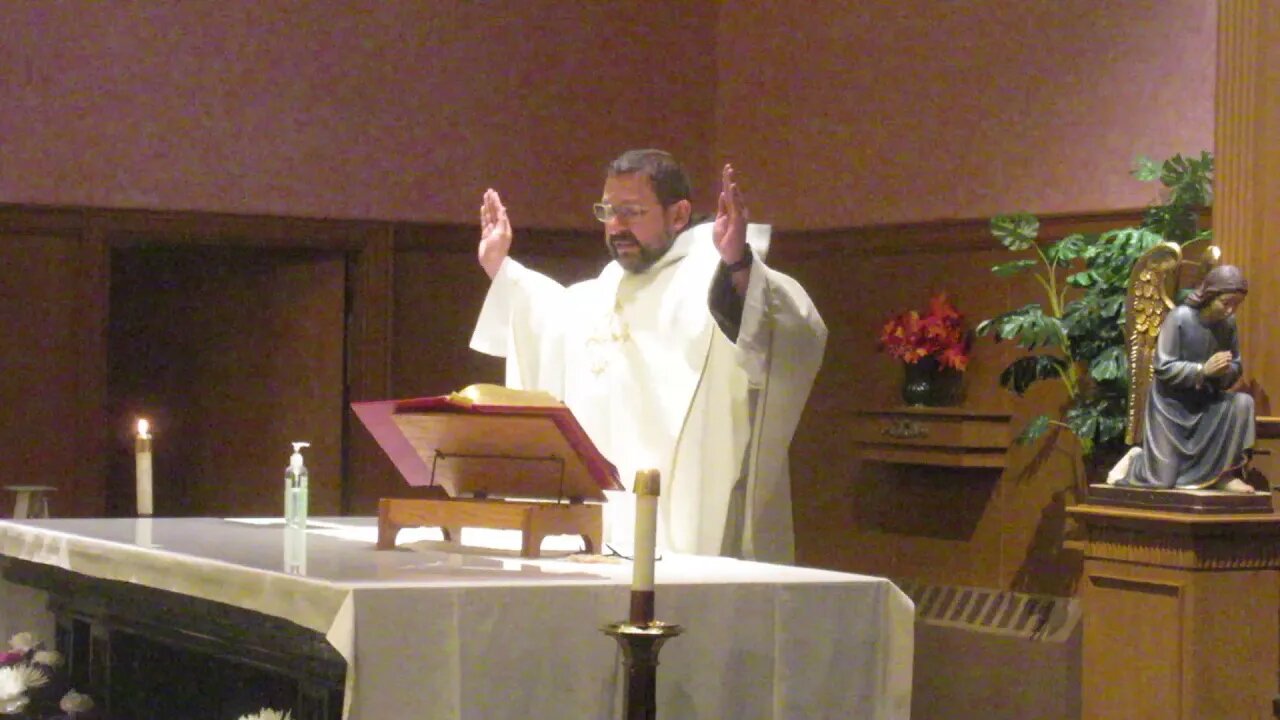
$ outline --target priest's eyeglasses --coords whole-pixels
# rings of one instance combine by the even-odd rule
[[[624,223],[629,223],[639,219],[649,212],[648,208],[636,205],[621,205],[615,206],[606,202],[593,204],[594,217],[600,222],[605,223],[616,218]]]

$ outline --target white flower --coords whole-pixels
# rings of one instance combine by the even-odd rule
[[[22,696],[26,691],[26,686],[16,665],[15,667],[10,667],[0,668],[0,701],[7,701]]]
[[[90,696],[78,692],[73,689],[68,691],[60,701],[59,708],[66,713],[80,713],[87,712],[93,709],[94,703]]]
[[[61,653],[54,651],[40,650],[35,653],[32,660],[33,663],[52,668],[59,668],[63,663],[63,657]]]
[[[10,638],[9,643],[10,647],[14,650],[24,652],[33,648],[36,644],[34,636],[28,632],[22,632],[14,635]]]
[[[291,715],[289,711],[283,712],[268,708],[264,708],[257,713],[244,716],[239,720],[291,720]]]
[[[26,692],[31,685],[32,669],[26,665],[17,665],[0,668],[0,714],[8,715],[20,712],[25,708],[28,703]],[[42,674],[35,672],[38,678],[47,681]]]
[[[16,698],[24,694],[30,688],[43,686],[50,680],[42,671],[27,664],[20,664],[12,666],[0,668],[0,700],[6,700]]]

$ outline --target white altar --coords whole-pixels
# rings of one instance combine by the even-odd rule
[[[397,551],[375,551],[376,526],[372,518],[314,519],[301,542],[275,521],[158,518],[0,521],[0,554],[101,579],[140,584],[283,618],[324,635],[348,663],[346,691],[349,718],[365,720],[404,717],[456,720],[619,718],[622,691],[620,651],[599,628],[627,616],[631,567],[625,560],[562,556],[530,560],[500,550],[448,552],[425,530],[402,532]],[[657,618],[684,626],[685,633],[664,645],[658,675],[659,717],[665,720],[907,719],[909,715],[914,621],[912,602],[886,579],[717,558],[666,555],[656,564]],[[0,602],[27,602],[39,596],[11,586],[0,589]],[[31,607],[0,609],[30,615]]]

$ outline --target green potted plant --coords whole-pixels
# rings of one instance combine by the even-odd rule
[[[1200,213],[1212,203],[1213,157],[1205,151],[1196,159],[1176,155],[1160,163],[1140,157],[1133,174],[1140,180],[1161,182],[1163,200],[1147,209],[1140,225],[1091,234],[1073,234],[1054,241],[1039,238],[1039,220],[1026,213],[993,217],[990,231],[1010,251],[1022,257],[994,266],[991,271],[1003,278],[1030,272],[1044,291],[1044,302],[1033,302],[979,323],[974,332],[1014,342],[1025,352],[1007,366],[1000,375],[1000,385],[1022,396],[1033,384],[1045,381],[1062,383],[1067,398],[1057,418],[1044,413],[1030,420],[1017,437],[1017,443],[1029,443],[1056,426],[1074,433],[1086,457],[1108,457],[1123,450],[1129,383],[1125,359],[1124,304],[1131,268],[1141,254],[1159,242],[1168,241],[1182,245],[1211,238],[1211,230],[1199,228]]]

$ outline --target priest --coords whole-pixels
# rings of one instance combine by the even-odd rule
[[[506,382],[510,387],[545,390],[564,401],[629,487],[637,469],[656,468],[661,472],[658,545],[672,552],[723,555],[788,564],[795,557],[787,451],[821,361],[828,331],[808,295],[796,281],[765,264],[771,228],[751,223],[731,165],[723,168],[717,213],[708,223],[694,220],[687,175],[671,155],[659,150],[630,150],[610,163],[595,216],[604,226],[604,243],[612,261],[593,279],[566,287],[508,257],[512,239],[510,219],[497,192],[489,188],[483,198],[478,259],[492,281],[470,344],[473,349],[506,359]],[[606,508],[606,543],[630,545],[630,494],[613,494]]]

